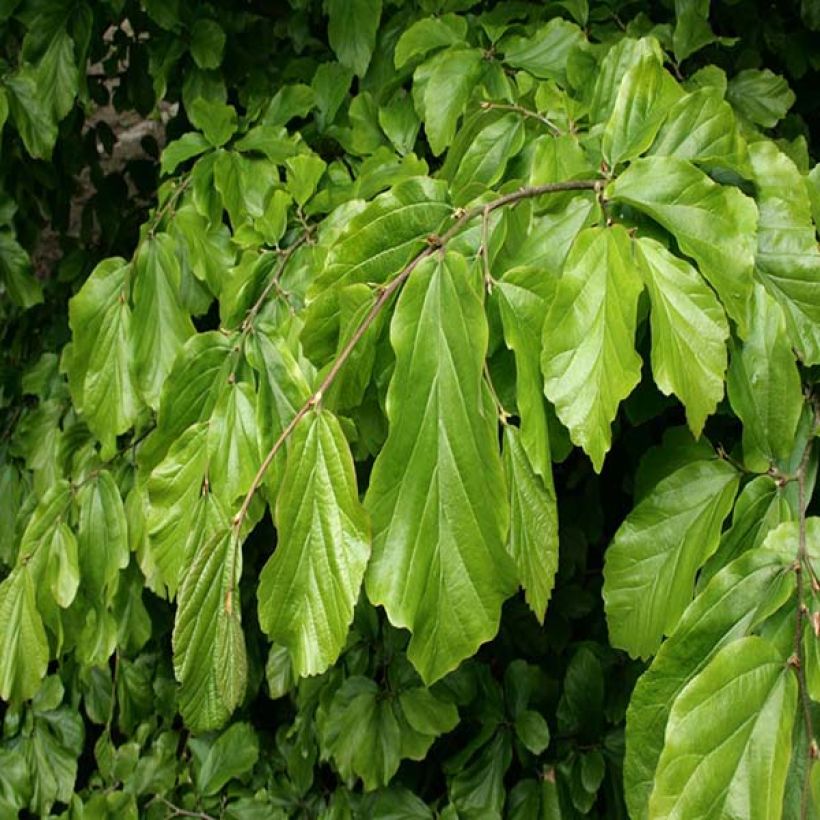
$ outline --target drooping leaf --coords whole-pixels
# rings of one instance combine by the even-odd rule
[[[0,235],[0,280],[10,298],[19,306],[23,308],[28,308],[43,301],[42,284],[34,277],[30,258],[23,248],[9,231],[1,230]]]
[[[655,382],[663,393],[677,395],[686,408],[689,426],[694,436],[699,437],[706,418],[714,412],[723,395],[723,384],[727,363],[728,324],[723,309],[714,294],[695,269],[685,261],[675,256],[655,240],[640,237],[637,241],[639,252],[645,263],[643,270],[652,305],[651,321],[652,337],[652,369]]]
[[[132,341],[134,372],[143,398],[153,408],[158,407],[162,387],[178,352],[194,329],[189,317],[182,307],[179,300],[180,273],[172,239],[167,234],[161,234],[142,243],[135,262],[133,295],[134,307],[131,337]]]
[[[784,117],[795,101],[795,95],[784,78],[767,69],[745,69],[730,79],[727,91],[727,98],[736,109],[755,123],[766,128],[772,128]]]
[[[375,46],[382,8],[382,0],[329,0],[327,7],[329,17],[328,34],[330,43],[341,64],[351,69],[361,78],[366,72]]]
[[[747,329],[749,304],[753,287],[752,272],[756,239],[757,210],[754,201],[735,188],[718,185],[688,161],[672,157],[655,156],[635,160],[607,189],[609,195],[646,213],[666,228],[676,239],[682,251],[695,259],[701,271],[717,291],[729,316],[737,323],[743,336]]]
[[[327,411],[310,411],[297,425],[290,443],[288,461],[276,505],[277,547],[261,572],[258,595],[260,624],[272,640],[287,647],[297,674],[301,676],[320,674],[336,660],[345,643],[369,555],[369,524],[358,498],[353,462],[338,420]]]
[[[803,399],[800,376],[788,341],[783,313],[779,306],[761,286],[756,285],[750,331],[746,340],[734,348],[727,383],[729,398],[733,409],[743,423],[743,459],[749,469],[764,472],[773,464],[785,466],[794,447],[796,429],[803,407]]]
[[[323,734],[323,746],[328,756],[332,757],[342,777],[350,783],[357,777],[361,777],[366,790],[371,790],[387,784],[398,768],[400,760],[400,730],[390,700],[380,696],[379,688],[373,680],[360,676],[352,676],[346,680],[336,693],[330,706]]]
[[[242,630],[238,583],[241,572],[241,551],[236,533],[222,530],[217,532],[200,547],[180,587],[173,635],[174,671],[180,685],[180,710],[187,724],[196,730],[203,731],[220,727],[244,697],[247,675],[247,660],[244,637]]]
[[[633,159],[646,151],[652,143],[668,111],[683,93],[655,54],[649,54],[630,67],[621,81],[610,117],[604,129],[602,141],[602,153],[609,166],[614,169],[619,163]]]
[[[231,779],[239,778],[251,771],[259,756],[259,740],[257,734],[249,723],[238,722],[233,724],[211,742],[198,738],[191,739],[190,744],[196,763],[196,781],[199,792],[204,795],[218,794]]]
[[[129,559],[126,518],[120,493],[110,472],[103,471],[79,492],[78,550],[81,574],[84,588],[95,603],[110,604],[114,592],[119,571],[127,566]]]
[[[193,556],[192,549],[210,539],[214,529],[212,517],[199,508],[213,504],[207,489],[208,463],[207,446],[208,424],[200,423],[189,428],[173,445],[165,458],[152,472],[147,483],[149,506],[147,518],[147,528],[151,558],[158,568],[159,578],[167,588],[169,597],[173,597],[178,587],[186,560]]]
[[[685,465],[658,483],[648,495],[635,507],[618,530],[606,552],[603,593],[611,644],[626,650],[634,657],[649,657],[657,651],[663,636],[671,634],[692,597],[696,571],[717,548],[722,524],[731,509],[739,479],[737,472],[725,462],[716,459],[699,461]]]
[[[544,322],[541,361],[546,396],[554,403],[558,417],[568,429],[574,443],[585,449],[596,471],[600,471],[611,441],[611,425],[621,401],[628,396],[640,379],[641,360],[634,349],[638,297],[642,289],[642,283],[629,238],[623,226],[609,228],[592,228],[581,231],[572,247]]]
[[[735,816],[762,819],[780,816],[791,749],[792,722],[797,699],[797,678],[774,646],[760,637],[748,636],[725,646],[679,695],[672,708],[649,806],[650,816]]]
[[[750,145],[750,154],[758,196],[760,215],[755,263],[757,274],[769,293],[777,300],[783,309],[791,343],[806,364],[820,364],[820,252],[817,245],[810,201],[801,176],[793,162],[772,143],[764,141]]]
[[[247,492],[260,465],[258,445],[256,406],[257,399],[253,386],[248,382],[230,382],[221,393],[216,402],[209,424],[207,440],[209,467],[209,479],[214,492],[229,505],[236,499]]]
[[[467,21],[462,17],[452,14],[445,14],[440,16],[424,18],[413,22],[401,35],[396,44],[394,52],[394,63],[397,69],[401,69],[411,60],[425,55],[434,49],[455,45],[463,45],[467,32]]]
[[[718,573],[687,608],[671,638],[663,644],[649,669],[639,680],[633,693],[627,715],[626,754],[624,764],[625,797],[632,818],[646,818],[657,765],[663,748],[668,716],[679,693],[707,664],[720,648],[742,637],[787,600],[794,585],[789,567],[790,556],[771,550],[758,550],[747,553]]]
[[[141,403],[136,393],[131,352],[131,312],[127,302],[129,266],[121,258],[107,259],[98,265],[69,304],[69,319],[73,335],[72,354],[69,374],[73,397],[91,429],[104,442],[106,452],[113,452],[115,437],[127,431],[134,423]]]
[[[692,54],[713,42],[716,38],[708,21],[709,15],[710,0],[675,0],[675,13],[676,21],[673,36],[673,44],[676,60],[681,62]]]
[[[719,547],[699,573],[698,583],[702,588],[721,569],[743,553],[757,548],[763,543],[769,532],[780,524],[791,519],[793,514],[786,496],[787,488],[780,487],[775,480],[767,476],[758,476],[743,487],[734,506],[731,527],[723,533]]]
[[[427,683],[437,680],[494,635],[498,625],[501,604],[515,586],[515,572],[504,547],[508,516],[492,406],[480,379],[488,332],[481,302],[471,284],[465,259],[450,253],[424,261],[412,274],[402,293],[391,324],[391,343],[396,354],[396,368],[388,391],[387,411],[390,427],[387,441],[376,460],[365,502],[373,520],[373,553],[366,581],[369,599],[384,606],[392,623],[413,632],[407,655]]]
[[[524,70],[541,79],[552,79],[562,82],[566,81],[566,69],[569,52],[584,40],[584,35],[579,27],[557,16],[538,29],[532,37],[520,36],[512,36],[503,40],[500,45],[505,63],[515,68]]]
[[[421,100],[416,99],[416,108],[424,122],[425,132],[433,154],[437,156],[441,155],[453,140],[458,120],[462,114],[483,69],[483,59],[481,50],[450,48],[435,55],[416,70],[414,77],[414,87],[423,86]]]
[[[558,563],[558,527],[556,502],[551,472],[547,480],[536,473],[523,447],[519,430],[507,425],[504,430],[504,455],[510,502],[510,521],[509,550],[515,562],[526,599],[537,618],[542,624],[553,586]]]
[[[751,173],[746,143],[739,133],[733,111],[720,92],[712,86],[698,90],[681,98],[672,106],[649,151],[650,155],[673,156],[707,167],[726,167],[748,177]]]
[[[27,566],[17,568],[0,583],[0,666],[0,698],[6,701],[19,702],[34,696],[46,671],[49,658],[49,649],[42,621],[36,605],[34,584]]]

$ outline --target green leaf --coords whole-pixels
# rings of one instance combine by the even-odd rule
[[[370,551],[369,523],[359,501],[353,463],[349,448],[337,419],[328,411],[309,411],[298,424],[290,441],[287,465],[276,505],[277,547],[261,572],[258,595],[260,625],[272,640],[288,647],[297,676],[320,674],[336,661],[346,641]]]
[[[378,118],[379,125],[390,140],[398,153],[404,156],[411,152],[415,144],[420,126],[420,122],[415,110],[412,99],[404,90],[400,88],[394,95],[388,104],[379,107]]]
[[[647,56],[655,55],[662,64],[664,56],[659,44],[655,38],[649,37],[638,40],[628,37],[624,37],[608,51],[601,63],[596,74],[590,102],[590,120],[595,123],[603,123],[609,118],[615,105],[621,83],[628,70]]]
[[[458,169],[452,180],[453,189],[457,192],[456,202],[467,201],[474,195],[495,184],[503,177],[508,161],[516,155],[524,145],[525,137],[522,117],[514,113],[510,112],[481,130],[473,140],[459,163]]]
[[[550,732],[545,719],[541,714],[532,710],[524,710],[515,718],[515,730],[518,738],[530,752],[539,756],[548,747],[550,740]]]
[[[729,336],[728,324],[722,307],[712,291],[694,268],[685,261],[675,256],[654,239],[640,238],[637,242],[639,254],[645,262],[644,271],[652,306],[651,319],[652,341],[652,370],[656,384],[665,395],[676,394],[686,408],[688,424],[694,436],[699,437],[706,418],[714,412],[723,395],[723,384],[727,363],[726,343]]]
[[[261,124],[265,126],[278,126],[285,125],[292,119],[296,117],[306,117],[315,104],[313,89],[305,84],[297,84],[283,85],[274,96],[263,117]],[[258,132],[260,128],[255,128],[248,135],[247,140],[254,131]],[[260,132],[260,139],[265,136],[265,132]],[[241,143],[236,145],[239,149]]]
[[[400,758],[400,729],[389,699],[382,697],[378,687],[374,681],[360,676],[352,676],[345,681],[335,694],[329,708],[322,736],[324,755],[332,756],[341,776],[350,784],[357,776],[362,778],[365,790],[371,790],[387,784],[398,769]]]
[[[257,398],[251,382],[230,382],[217,399],[209,425],[207,440],[209,480],[214,492],[228,505],[248,491],[261,462],[258,445],[256,408]]]
[[[32,786],[32,795],[29,806],[38,815],[47,816],[54,802],[68,803],[72,800],[78,768],[78,759],[83,749],[83,721],[77,711],[69,707],[55,708],[56,704],[44,705],[42,710],[36,708],[36,698],[31,732],[21,743],[25,755]],[[61,686],[58,696],[62,699]]]
[[[351,69],[358,77],[363,77],[370,63],[375,44],[382,11],[382,0],[327,0],[327,10],[329,19],[328,30],[329,41],[341,64]]]
[[[676,0],[675,5],[676,22],[673,35],[673,45],[676,60],[680,63],[692,54],[713,42],[717,39],[714,34],[708,21],[709,15],[710,0]]]
[[[772,128],[784,117],[797,98],[785,79],[769,70],[746,69],[740,72],[729,80],[727,91],[727,99],[738,111],[753,122],[766,128]]]
[[[127,526],[122,499],[110,471],[101,471],[98,476],[81,490],[78,495],[79,510],[78,539],[80,569],[84,588],[93,604],[109,605],[116,590],[119,571],[128,565],[130,554],[127,536]]]
[[[612,198],[641,210],[657,221],[675,237],[682,251],[696,260],[702,273],[717,291],[729,316],[737,323],[742,336],[746,334],[749,304],[753,288],[752,269],[754,261],[755,235],[757,212],[754,201],[735,188],[718,185],[688,161],[671,157],[648,157],[636,160],[607,189]]]
[[[317,119],[320,129],[324,129],[333,122],[351,86],[353,71],[337,62],[329,62],[320,64],[314,74],[311,86],[313,90],[317,112]]]
[[[50,591],[56,603],[63,608],[70,606],[76,595],[80,580],[80,575],[77,540],[73,532],[65,522],[61,522],[54,531],[54,535],[50,546],[48,566]]]
[[[491,741],[481,748],[469,764],[455,774],[450,781],[449,790],[450,798],[459,811],[467,815],[489,818],[501,817],[501,812],[506,794],[504,786],[504,778],[512,758],[511,737],[505,733],[499,732],[494,735]]]
[[[99,264],[69,303],[69,319],[73,336],[72,354],[69,375],[73,398],[92,431],[103,443],[105,452],[113,452],[116,437],[133,427],[141,403],[136,393],[132,370],[131,345],[131,313],[127,300],[129,266],[120,258],[111,258]]]
[[[734,816],[754,819],[780,816],[791,749],[792,726],[797,699],[797,679],[773,645],[756,636],[749,636],[724,647],[681,693],[673,705],[649,807],[650,816]]]
[[[504,458],[510,501],[510,527],[508,549],[515,562],[527,603],[542,624],[553,587],[558,564],[558,527],[556,498],[550,470],[546,479],[537,474],[522,444],[522,436],[516,428],[508,425],[504,427]]]
[[[673,156],[690,161],[697,165],[725,167],[736,171],[746,178],[751,174],[746,143],[739,132],[732,109],[718,89],[708,86],[686,95],[672,106],[649,151],[650,155]]]
[[[584,35],[579,27],[557,16],[538,29],[532,37],[512,36],[501,41],[499,47],[503,54],[503,61],[514,68],[521,69],[540,79],[553,79],[562,83],[566,83],[566,68],[570,52],[584,41]]]
[[[427,55],[432,50],[449,46],[464,45],[468,27],[467,21],[462,17],[452,14],[444,14],[440,16],[424,18],[413,22],[399,37],[394,50],[394,63],[396,68],[400,69],[413,59]]]
[[[606,552],[603,593],[611,644],[627,651],[634,657],[649,657],[657,651],[663,636],[672,634],[693,593],[695,573],[718,546],[722,524],[732,507],[739,480],[736,471],[723,460],[704,460],[687,464],[659,482],[633,510],[618,530]]]
[[[466,261],[453,252],[421,263],[409,279],[399,299],[391,325],[391,341],[397,360],[387,397],[388,439],[375,462],[365,503],[373,522],[373,553],[366,580],[369,600],[384,606],[392,623],[412,630],[408,656],[427,684],[443,676],[497,631],[502,602],[515,588],[515,571],[504,547],[508,515],[492,405],[481,378],[488,331],[481,302],[470,282]]]
[[[24,565],[17,568],[0,583],[0,668],[0,698],[6,701],[19,702],[30,698],[36,693],[45,674],[49,658],[49,648],[41,617],[36,606],[34,584],[28,567]]]
[[[643,154],[651,145],[669,109],[682,96],[682,91],[655,54],[648,54],[629,68],[621,81],[612,112],[602,134],[602,153],[610,168],[614,168],[619,164]]]
[[[197,65],[203,69],[214,69],[219,67],[221,63],[226,39],[225,33],[216,21],[208,19],[197,19],[192,28],[190,36],[190,52]]]
[[[438,699],[428,688],[416,687],[402,692],[399,697],[402,712],[410,727],[415,731],[435,738],[454,729],[459,721],[458,711],[455,705]]]
[[[770,294],[778,301],[785,312],[788,332],[792,344],[806,364],[820,364],[820,252],[817,247],[811,207],[801,175],[794,164],[769,141],[761,141],[749,146],[760,211],[757,252],[755,263],[758,276]]]
[[[176,678],[180,682],[179,707],[186,724],[196,731],[204,731],[220,727],[244,697],[247,675],[247,660],[244,637],[242,630],[238,583],[241,572],[241,551],[237,534],[223,530],[217,532],[200,547],[180,587],[173,635],[174,667]]]
[[[73,106],[79,84],[79,74],[74,54],[75,48],[74,43],[67,31],[61,30],[56,33],[49,46],[36,65],[35,72],[38,88],[41,92],[39,98],[51,112],[55,121],[59,121],[67,115]]]
[[[201,423],[192,426],[172,445],[165,458],[152,472],[147,483],[149,503],[147,522],[151,558],[158,568],[159,579],[167,588],[169,598],[173,597],[178,587],[182,573],[201,545],[209,541],[223,523],[220,506],[208,490],[208,454],[207,447],[208,423]]]
[[[131,335],[134,371],[141,394],[150,407],[157,409],[163,384],[180,349],[188,338],[195,332],[189,316],[180,305],[180,272],[172,238],[165,233],[143,241],[135,259],[133,295],[134,307]]]
[[[10,233],[4,230],[0,234],[0,279],[7,293],[14,303],[23,308],[28,308],[43,301],[42,283],[34,276],[30,259],[27,253]]]
[[[247,352],[249,362],[260,375],[257,408],[257,427],[259,438],[260,450],[265,453],[269,452],[288,424],[295,416],[300,407],[306,403],[311,394],[310,386],[296,359],[282,340],[257,331],[253,336]],[[286,448],[281,447],[265,476],[265,484],[269,489],[271,498],[275,498],[285,467]]]
[[[163,150],[161,160],[160,170],[163,175],[172,174],[180,164],[207,151],[212,145],[204,135],[197,132],[191,131],[168,143]]]
[[[415,70],[414,85],[423,84],[423,92],[420,100],[416,96],[416,107],[425,124],[425,131],[431,150],[435,156],[440,156],[453,141],[458,120],[462,114],[484,68],[484,63],[481,51],[474,49],[450,48],[435,55]]]
[[[319,156],[311,154],[301,154],[284,161],[287,169],[287,188],[299,206],[304,206],[307,201],[314,193],[320,179],[328,166]]]
[[[641,361],[634,349],[638,298],[642,289],[642,283],[629,238],[623,226],[609,228],[590,228],[581,232],[573,244],[544,322],[541,361],[546,396],[554,403],[558,417],[567,428],[574,443],[584,448],[598,473],[611,443],[611,426],[620,403],[640,380]]]
[[[729,398],[733,409],[743,422],[743,463],[751,470],[765,472],[774,464],[787,468],[789,458],[793,450],[797,426],[803,407],[803,397],[800,377],[787,336],[783,311],[759,284],[755,290],[753,311],[749,333],[745,341],[733,349],[727,384]]]
[[[214,147],[219,147],[225,144],[237,131],[237,113],[233,107],[220,102],[199,97],[191,105],[188,114],[191,121],[203,134],[208,143]]]
[[[718,571],[740,555],[761,546],[769,532],[783,523],[792,519],[793,512],[787,496],[788,489],[779,485],[775,480],[767,476],[758,476],[744,486],[735,504],[731,527],[723,533],[718,550],[701,570],[698,581],[700,587],[705,585]]]
[[[212,742],[198,738],[193,738],[188,742],[195,759],[195,774],[197,789],[200,794],[207,796],[219,793],[230,780],[242,777],[250,772],[259,757],[259,743],[257,734],[249,723],[238,722],[233,724]]]
[[[756,550],[747,553],[718,573],[688,607],[671,637],[663,643],[651,666],[639,680],[631,697],[627,718],[624,782],[626,802],[632,818],[646,818],[655,771],[663,748],[668,716],[677,697],[686,684],[700,672],[721,648],[746,635],[788,599],[794,586],[788,555],[770,550]]]
[[[57,138],[58,129],[51,106],[39,91],[39,73],[35,66],[23,65],[18,71],[2,80],[6,86],[9,111],[19,134],[29,154],[36,159],[50,160],[52,151]]]

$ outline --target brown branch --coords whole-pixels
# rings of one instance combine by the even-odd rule
[[[793,653],[790,664],[796,673],[801,710],[805,727],[808,749],[808,757],[802,790],[800,814],[801,820],[808,820],[810,807],[810,782],[812,766],[818,757],[818,745],[814,734],[805,668],[806,661],[803,650],[803,634],[808,613],[805,597],[803,573],[807,568],[814,581],[815,575],[807,549],[806,526],[806,514],[808,503],[806,496],[806,477],[814,443],[814,429],[811,432],[795,476],[798,486],[798,544],[797,557],[794,566],[796,580],[797,602],[796,622]],[[820,423],[817,406],[815,408],[814,428]]]
[[[591,190],[600,191],[605,184],[605,180],[581,180],[551,183],[535,186],[526,186],[481,205],[468,209],[458,209],[454,212],[455,222],[440,236],[431,237],[428,243],[398,275],[382,288],[371,309],[358,326],[333,363],[316,392],[305,402],[278,437],[262,462],[233,521],[237,534],[241,529],[254,496],[261,484],[267,470],[279,451],[298,423],[309,411],[320,403],[324,394],[329,390],[358,343],[390,300],[421,262],[443,248],[472,220],[506,206],[513,205],[522,200],[557,192]]]

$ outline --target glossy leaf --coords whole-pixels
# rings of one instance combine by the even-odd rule
[[[747,178],[750,174],[747,146],[738,130],[732,109],[717,89],[708,87],[698,90],[681,98],[672,106],[649,151],[650,155],[673,156],[690,161],[697,165],[725,167],[736,170]]]
[[[260,625],[272,640],[289,648],[295,672],[300,676],[320,674],[336,660],[345,643],[370,552],[369,521],[359,502],[352,457],[338,421],[328,411],[311,411],[300,421],[290,442],[288,461],[276,505],[277,547],[261,572],[258,592]]]
[[[244,697],[247,675],[247,660],[244,636],[242,630],[238,583],[241,572],[241,552],[235,533],[218,531],[200,546],[180,587],[173,635],[174,671],[180,685],[180,710],[186,722],[193,728],[203,731],[221,726]]]
[[[746,334],[749,305],[753,287],[752,271],[754,256],[757,210],[753,201],[737,189],[718,185],[689,162],[673,157],[649,157],[634,161],[621,176],[608,186],[608,192],[616,200],[630,205],[646,213],[666,228],[676,239],[682,251],[695,259],[700,270],[716,290],[729,316],[737,323],[742,335]]]
[[[328,34],[331,46],[335,52],[341,64],[351,69],[360,77],[364,75],[368,67],[375,45],[382,7],[381,0],[353,0],[349,3],[342,0],[329,0],[327,7],[329,17]]]
[[[753,313],[749,335],[745,342],[734,348],[728,376],[728,393],[733,409],[743,422],[743,459],[749,469],[764,472],[773,464],[786,465],[793,448],[797,425],[802,411],[803,401],[800,377],[787,337],[783,313],[777,303],[758,285],[755,292]]]
[[[604,129],[602,141],[602,152],[609,166],[613,168],[624,161],[633,159],[646,151],[652,143],[668,111],[682,93],[673,78],[664,68],[660,60],[653,54],[649,54],[628,69],[621,81],[611,115]]]
[[[663,393],[677,395],[686,408],[689,426],[694,436],[699,437],[706,418],[714,412],[723,395],[723,385],[727,362],[726,344],[729,336],[729,328],[723,309],[714,294],[695,269],[685,261],[675,256],[657,241],[641,237],[637,242],[639,255],[644,259],[644,274],[652,305],[651,321],[652,337],[652,369],[655,382]]]
[[[757,251],[755,263],[758,276],[768,291],[779,303],[784,311],[791,344],[806,364],[820,364],[820,252],[817,247],[810,202],[800,174],[792,162],[772,144],[760,141],[749,148],[760,209]]]
[[[541,361],[546,396],[554,403],[558,417],[569,430],[574,443],[584,448],[599,473],[611,442],[611,425],[621,401],[628,396],[640,379],[641,359],[634,350],[638,297],[642,289],[642,283],[629,238],[621,226],[610,228],[592,228],[581,232],[572,247],[544,322]]]
[[[768,818],[780,815],[791,749],[792,719],[797,701],[797,680],[775,648],[761,637],[749,636],[724,647],[679,695],[670,714],[665,745],[659,761],[656,779],[649,806],[650,816],[739,816],[751,818]]]
[[[134,307],[132,335],[133,358],[136,381],[143,397],[150,406],[157,408],[164,381],[170,371],[177,353],[194,329],[189,317],[182,308],[179,300],[180,272],[170,237],[163,234],[143,244],[135,262],[133,295]]]
[[[784,78],[768,70],[747,69],[740,72],[730,80],[727,91],[727,98],[736,109],[755,123],[766,128],[772,128],[784,117],[795,101],[795,95]]]
[[[787,600],[793,587],[788,554],[772,550],[757,550],[744,555],[721,571],[687,608],[671,638],[662,645],[651,666],[638,681],[631,699],[627,716],[626,753],[624,765],[625,798],[632,817],[646,818],[656,769],[664,744],[665,731],[671,709],[681,691],[707,664],[721,648],[743,637]]]
[[[517,429],[509,425],[504,428],[504,459],[510,502],[510,528],[508,548],[515,562],[527,602],[542,624],[553,586],[558,563],[558,527],[556,502],[551,472],[547,479],[537,474],[522,444],[522,437]]]
[[[365,503],[373,522],[373,553],[366,580],[368,598],[384,606],[392,623],[413,632],[407,655],[429,684],[457,666],[497,630],[501,604],[514,588],[515,572],[503,546],[509,519],[492,408],[480,378],[488,331],[481,303],[470,281],[465,259],[451,253],[420,264],[402,291],[391,325],[391,341],[397,360],[387,399],[389,436],[375,463]]]
[[[722,524],[731,509],[739,479],[735,470],[725,462],[702,460],[685,465],[661,481],[632,511],[616,533],[606,553],[603,593],[611,643],[636,657],[649,657],[657,651],[663,636],[671,634],[692,597],[695,572],[717,548]]]
[[[426,135],[434,155],[440,156],[453,140],[458,120],[462,114],[483,68],[481,51],[474,49],[461,49],[451,48],[432,57],[416,73],[417,83],[420,76],[424,77],[424,88],[420,106],[417,100],[417,109],[423,120]]]
[[[6,701],[20,702],[33,696],[39,687],[49,661],[49,649],[42,621],[36,605],[34,584],[28,568],[24,566],[16,569],[0,583],[0,663],[0,697]]]
[[[115,437],[127,431],[134,423],[141,403],[136,391],[130,345],[131,337],[131,311],[127,302],[129,266],[121,259],[109,259],[99,264],[69,305],[69,317],[73,335],[70,375],[73,396],[92,430],[103,442],[107,451],[113,451]]]

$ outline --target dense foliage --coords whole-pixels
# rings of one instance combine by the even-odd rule
[[[287,3],[174,0],[13,0],[0,5],[0,580],[0,817],[403,818],[713,817],[806,818],[820,810],[817,728],[820,717],[820,518],[813,516],[820,353],[820,168],[811,161],[817,135],[820,3],[776,3],[522,2],[466,0],[291,0]]]

